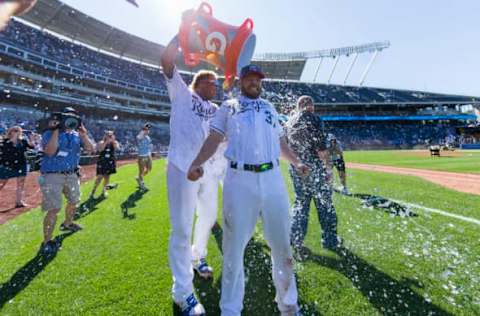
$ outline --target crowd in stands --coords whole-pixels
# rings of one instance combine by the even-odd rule
[[[105,130],[111,130],[115,131],[116,137],[121,145],[118,153],[135,153],[137,150],[137,145],[136,136],[146,122],[142,120],[131,120],[119,119],[115,116],[108,118],[99,118],[83,115],[82,119],[93,140],[97,141],[103,138]],[[38,131],[38,121],[49,114],[36,110],[30,110],[25,108],[4,106],[0,108],[0,135],[4,133],[10,126],[20,126],[23,130],[30,131]],[[153,144],[153,152],[159,152],[164,151],[168,145],[169,138],[168,133],[168,125],[165,123],[159,123],[149,122],[152,126],[150,134]]]
[[[43,56],[92,73],[125,81],[141,85],[159,88],[166,90],[166,86],[164,78],[157,69],[141,65],[101,53],[97,52],[82,45],[78,45],[33,28],[16,21],[11,21],[8,27],[2,32],[0,32],[0,37],[7,41],[20,47]]]
[[[6,29],[0,33],[0,39],[18,47],[34,52],[44,57],[99,75],[135,84],[166,91],[165,78],[158,69],[132,62],[102,53],[84,46],[75,44],[13,20]],[[350,87],[334,85],[326,85],[292,81],[276,80],[266,80],[264,83],[265,97],[274,103],[291,103],[292,99],[302,95],[311,95],[315,102],[330,103],[340,102],[357,103],[367,102],[371,103],[400,102],[414,102],[426,100],[437,101],[439,97],[443,100],[454,99],[458,100],[459,96],[452,96],[438,95],[418,92],[362,87]],[[191,81],[191,76],[185,73],[184,78],[187,82]],[[223,99],[223,95],[219,94],[218,99]]]
[[[454,130],[459,123],[453,121],[449,123],[445,122],[347,122],[333,122],[325,121],[324,126],[325,132],[334,134],[341,142],[345,149],[374,148],[408,148],[421,147],[425,148],[432,144],[443,144],[447,142],[458,144],[471,143],[472,139],[458,135]],[[136,136],[146,122],[142,120],[133,120],[119,119],[115,116],[98,118],[84,115],[82,118],[93,139],[99,141],[102,137],[105,130],[114,130],[117,138],[121,145],[120,153],[134,153],[137,149]],[[25,130],[36,130],[38,121],[49,114],[36,110],[21,107],[11,108],[5,106],[0,108],[0,135],[9,127],[16,125],[20,126]],[[168,125],[164,123],[149,122],[152,126],[150,135],[152,139],[155,152],[165,151],[169,143]]]
[[[17,21],[11,21],[6,30],[0,33],[0,39],[6,42],[48,58],[100,75],[158,89],[166,89],[165,79],[161,72],[157,69],[117,58],[68,41],[31,27]],[[417,122],[404,123],[396,122],[325,122],[325,131],[334,133],[347,149],[366,147],[411,148],[416,146],[440,143],[448,137],[455,136],[454,125],[459,123],[433,123],[421,124]],[[315,102],[325,103],[366,102],[370,103],[395,101],[400,102],[424,100],[435,96],[422,93],[361,87],[347,87],[332,85],[324,85],[277,80],[265,80],[263,97],[276,104],[283,114],[289,114],[299,95],[311,95]],[[140,120],[120,120],[112,118],[100,118],[84,116],[85,124],[93,139],[100,139],[106,129],[114,129],[121,146],[121,151],[130,153],[136,151],[136,135],[145,122]],[[27,130],[35,130],[36,122],[47,115],[41,111],[16,109],[11,111],[4,107],[0,111],[0,133],[9,126],[18,125]],[[162,150],[168,143],[168,127],[165,123],[159,124],[152,123],[151,137],[155,146],[154,151]],[[405,111],[396,113],[375,111],[376,115],[411,115]],[[187,74],[183,74],[184,79],[189,83],[191,76]],[[356,115],[352,112],[347,114],[344,110],[340,115]],[[218,100],[223,99],[224,95],[218,94]],[[337,115],[333,111],[328,115]],[[111,102],[105,98],[105,102]],[[28,115],[22,112],[27,111]]]
[[[459,124],[454,122],[449,123],[443,122],[428,123],[416,122],[403,123],[403,122],[357,122],[325,122],[325,130],[336,135],[346,149],[375,148],[400,148],[405,149],[417,147],[426,147],[433,144],[444,144],[447,139],[454,139],[455,142],[459,140],[454,128]]]

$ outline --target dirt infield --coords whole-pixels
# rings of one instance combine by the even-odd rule
[[[474,174],[459,173],[439,171],[421,169],[405,168],[388,166],[353,163],[347,163],[348,168],[358,169],[370,171],[376,171],[397,174],[403,175],[416,176],[426,180],[446,187],[456,191],[480,195],[480,175]]]
[[[15,178],[10,180],[0,193],[1,198],[0,201],[0,225],[3,224],[19,215],[39,206],[41,202],[41,192],[37,180],[39,173],[37,172],[32,172],[27,177],[25,185],[25,192],[24,201],[30,206],[23,208],[14,208],[15,202],[16,182]],[[85,182],[94,178],[96,174],[96,165],[90,165],[88,166],[82,166],[81,182]],[[125,160],[123,161],[118,161],[116,166],[121,166],[127,164],[136,163],[136,160]]]

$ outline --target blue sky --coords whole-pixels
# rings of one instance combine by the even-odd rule
[[[256,52],[288,52],[323,49],[387,40],[391,41],[391,47],[379,55],[365,82],[365,86],[388,87],[480,96],[480,69],[479,48],[480,24],[478,20],[480,0],[405,0],[401,1],[383,0],[210,0],[216,18],[229,24],[240,25],[247,16],[253,19],[257,42]],[[197,7],[201,1],[187,0],[138,0],[139,9],[122,0],[63,0],[68,4],[111,25],[147,39],[164,44],[177,32],[182,12],[189,8]],[[370,57],[368,54],[360,57],[348,83],[356,86]],[[349,64],[349,59],[341,59],[332,83],[342,83]],[[318,80],[325,82],[334,63],[324,61]],[[312,81],[317,61],[310,61],[302,79]]]

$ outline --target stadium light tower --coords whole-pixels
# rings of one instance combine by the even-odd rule
[[[315,72],[314,81],[315,83],[321,66],[324,59],[329,58],[334,58],[334,65],[329,76],[327,83],[330,83],[336,70],[339,59],[343,56],[349,57],[351,55],[355,56],[349,66],[348,70],[343,82],[345,85],[351,73],[351,72],[357,61],[358,55],[366,53],[374,53],[362,76],[360,79],[360,85],[363,84],[379,52],[390,47],[390,41],[385,41],[381,42],[376,42],[353,46],[304,52],[282,53],[270,53],[256,54],[253,59],[256,61],[269,61],[273,62],[277,61],[296,61],[301,60],[305,61],[309,59],[320,59],[320,61]]]
[[[321,57],[316,71],[315,74],[314,79],[313,81],[315,82],[317,78],[317,76],[318,74],[323,61],[323,57]]]
[[[330,84],[331,80],[333,76],[337,66],[340,59],[340,56],[335,56],[337,57],[334,57],[335,62],[328,80],[327,83],[328,84]]]
[[[345,85],[351,72],[351,71],[353,68],[355,64],[358,57],[358,53],[355,53],[354,57],[349,67],[343,83]]]
[[[376,58],[378,54],[378,50],[376,50],[373,55],[363,74],[360,80],[359,85],[360,86],[362,86],[371,67],[376,59]]]

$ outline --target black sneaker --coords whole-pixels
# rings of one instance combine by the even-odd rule
[[[41,253],[45,255],[50,255],[54,254],[59,250],[60,246],[58,243],[52,240],[49,241],[41,244]]]
[[[333,236],[335,237],[328,238],[328,240],[322,241],[322,247],[328,250],[335,251],[342,247],[342,240],[337,236]]]
[[[293,254],[296,261],[302,262],[308,260],[311,255],[311,253],[310,249],[304,246],[297,246],[293,248]]]
[[[108,184],[106,187],[107,190],[110,190],[118,188],[118,184],[116,183],[111,183],[113,184]]]
[[[69,224],[71,225],[65,225],[63,222],[60,226],[60,230],[62,231],[66,231],[75,232],[79,231],[83,229],[83,227],[75,223]]]

